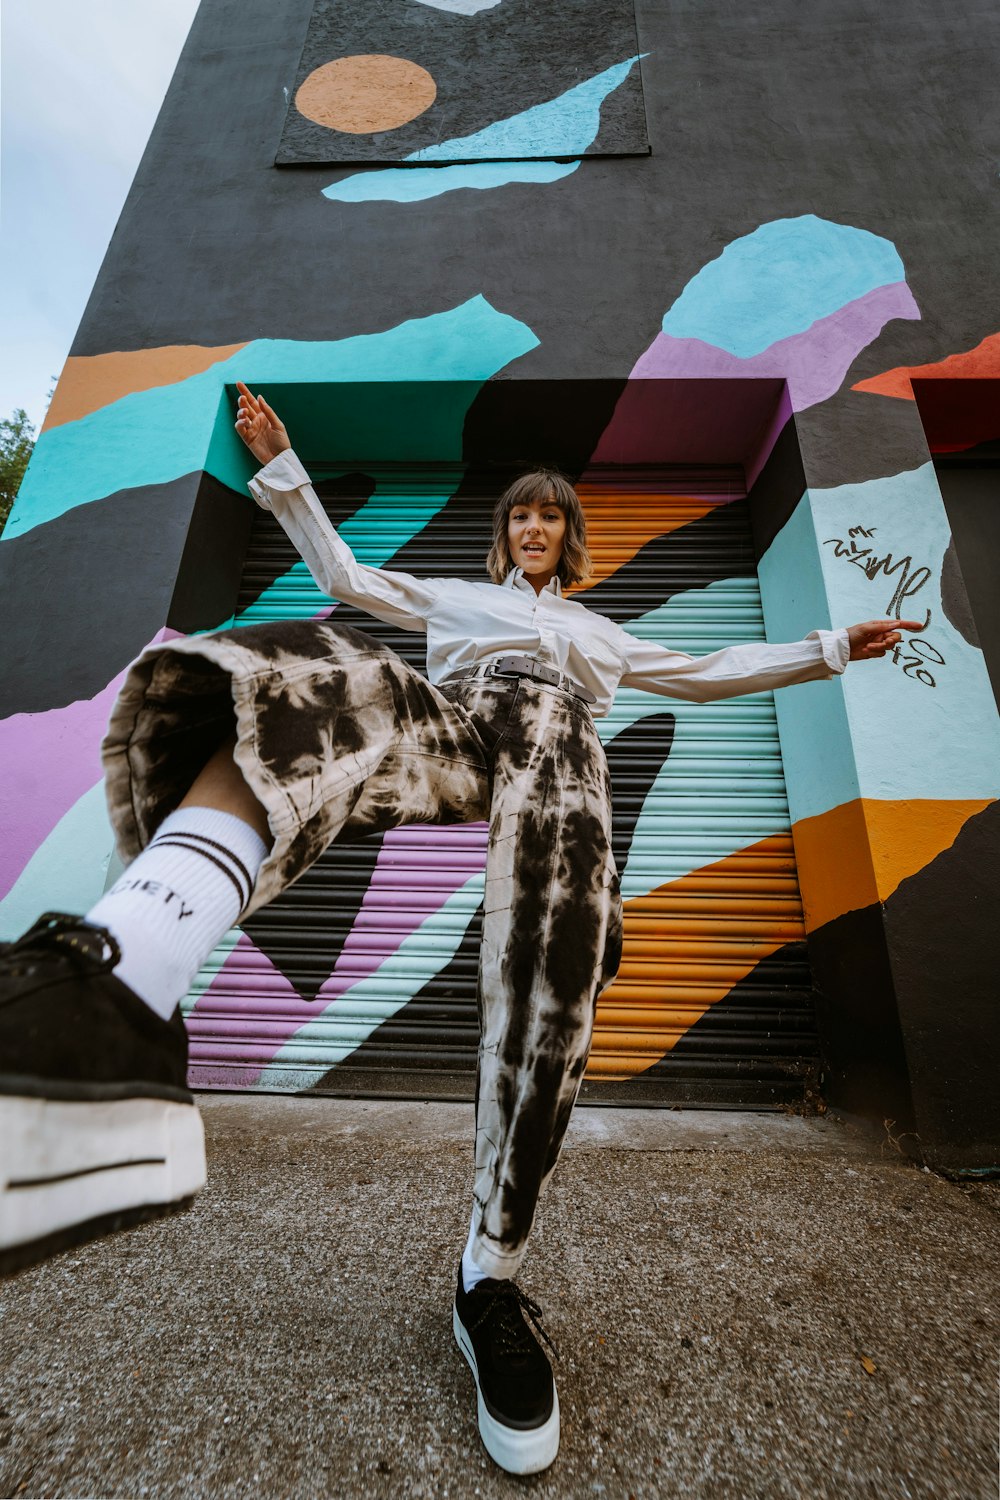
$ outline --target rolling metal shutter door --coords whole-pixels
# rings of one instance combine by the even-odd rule
[[[803,929],[772,695],[762,694],[701,706],[622,689],[600,731],[609,758],[615,797],[615,847],[626,905],[626,943],[620,975],[601,1000],[583,1097],[603,1101],[761,1106],[792,1103],[815,1084],[817,1049]],[[223,944],[200,977],[189,1007],[194,1086],[444,1098],[472,1097],[478,1034],[475,989],[486,828],[420,826],[330,849],[300,882]],[[633,631],[695,655],[764,635],[746,508],[733,471],[621,475],[579,487],[588,515],[596,571],[579,597]],[[450,472],[371,472],[317,485],[332,518],[366,561],[433,576],[481,577],[496,481]],[[273,517],[259,513],[245,566],[237,623],[330,613]],[[341,604],[334,617],[375,634],[422,670],[425,638],[396,631]]]

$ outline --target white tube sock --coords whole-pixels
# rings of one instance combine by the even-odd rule
[[[252,827],[234,815],[208,808],[184,808],[166,817],[150,843],[85,917],[88,922],[107,928],[117,940],[123,955],[114,973],[166,1020],[187,993],[202,964],[247,905],[268,847]]]
[[[470,1292],[476,1284],[488,1278],[488,1273],[482,1271],[473,1258],[472,1249],[476,1232],[476,1222],[475,1209],[473,1211],[468,1239],[462,1258],[461,1266],[463,1283],[466,1293]]]

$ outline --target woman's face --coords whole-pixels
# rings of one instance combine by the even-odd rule
[[[566,516],[551,500],[527,502],[513,506],[508,519],[508,545],[513,565],[522,569],[536,588],[544,587],[556,573],[562,553],[566,529]]]

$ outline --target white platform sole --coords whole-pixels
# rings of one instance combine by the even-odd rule
[[[513,1474],[536,1473],[550,1466],[557,1456],[560,1438],[560,1422],[558,1392],[553,1390],[553,1410],[550,1417],[542,1427],[526,1430],[513,1429],[498,1422],[488,1411],[481,1392],[477,1364],[472,1344],[457,1311],[453,1307],[453,1328],[456,1341],[471,1369],[476,1382],[479,1430],[486,1450],[500,1467]]]
[[[203,1125],[195,1104],[159,1098],[134,1098],[99,1101],[59,1101],[0,1094],[0,1271],[9,1273],[67,1246],[183,1206],[207,1181]]]

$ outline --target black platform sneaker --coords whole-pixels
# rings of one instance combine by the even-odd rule
[[[485,1279],[466,1294],[460,1265],[453,1317],[455,1338],[471,1368],[477,1384],[479,1430],[488,1453],[506,1471],[517,1474],[535,1473],[549,1466],[558,1453],[560,1431],[559,1404],[549,1360],[523,1317],[525,1311],[546,1344],[556,1352],[540,1323],[541,1309],[510,1280]]]
[[[0,950],[0,1273],[10,1273],[98,1235],[185,1207],[206,1180],[203,1126],[192,1096],[186,1087],[187,1035],[179,1011],[166,1023],[111,972],[121,956],[109,932],[62,913],[46,913],[24,936]]]

